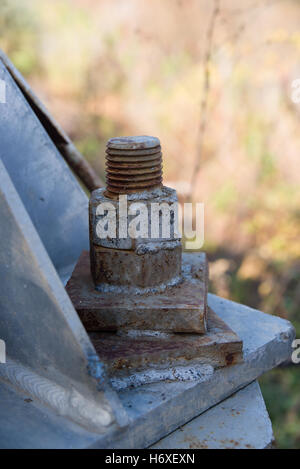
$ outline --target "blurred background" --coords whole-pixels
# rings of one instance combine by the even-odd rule
[[[163,0],[0,0],[0,46],[20,70],[38,95],[102,178],[104,174],[104,152],[107,139],[113,136],[146,134],[158,136],[163,146],[165,184],[177,188],[181,201],[205,202],[205,249],[210,257],[211,292],[293,321],[300,339],[300,244],[299,240],[300,218],[300,104],[293,104],[291,83],[300,77],[300,0]],[[263,377],[260,382],[279,448],[300,448],[300,365],[287,364]]]

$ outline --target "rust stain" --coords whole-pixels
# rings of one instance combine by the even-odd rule
[[[107,197],[114,197],[119,194],[125,194],[138,192],[159,187],[162,183],[162,159],[161,146],[157,145],[152,148],[144,148],[142,143],[131,149],[128,148],[124,149],[111,147],[109,141],[106,151],[106,173]]]
[[[228,353],[225,358],[226,362],[226,365],[232,365],[234,361],[234,355],[232,353]]]

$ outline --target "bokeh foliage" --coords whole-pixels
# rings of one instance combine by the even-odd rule
[[[300,137],[299,127],[300,107],[291,101],[291,81],[300,77],[299,53],[300,49],[300,1],[223,0],[214,27],[212,48],[207,62],[207,37],[213,2],[169,0],[117,0],[113,2],[106,0],[0,0],[0,34],[1,46],[25,76],[86,157],[103,177],[104,171],[104,150],[107,139],[115,135],[153,134],[159,136],[163,144],[165,179],[178,189],[183,199],[199,158],[200,168],[193,191],[193,199],[205,203],[206,217],[206,249],[210,255],[211,290],[218,294],[291,320],[300,338],[300,245],[299,240],[300,218],[300,168],[299,159]],[[278,447],[300,448],[300,367],[290,365],[273,371],[260,380],[268,409],[271,415]],[[205,134],[199,148],[198,134],[203,99],[206,104]],[[205,68],[209,73],[209,90],[205,86]]]

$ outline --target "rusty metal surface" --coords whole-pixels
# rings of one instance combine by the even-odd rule
[[[208,267],[205,253],[195,253],[192,260],[183,256],[183,280],[181,284],[167,289],[162,293],[151,294],[129,295],[125,292],[113,293],[105,293],[95,290],[90,271],[89,252],[84,250],[67,285],[66,289],[81,320],[88,331],[111,331],[123,328],[152,330],[170,332],[186,332],[203,333],[207,330],[205,321],[206,313],[206,306],[208,275]]]
[[[137,336],[119,336],[113,333],[95,332],[89,334],[99,356],[108,366],[108,372],[112,377],[116,372],[120,375],[153,368],[161,369],[192,364],[210,365],[214,367],[221,367],[242,362],[242,341],[210,308],[207,317],[207,331],[206,335],[192,334],[165,334]]]
[[[173,241],[177,243],[182,241],[175,227],[175,217],[170,213],[170,237],[158,238],[150,237],[151,233],[151,204],[154,203],[166,206],[169,206],[171,213],[173,207],[178,203],[177,195],[175,190],[165,186],[153,189],[150,191],[145,191],[132,194],[126,195],[127,215],[127,220],[124,222],[124,214],[120,214],[120,205],[118,199],[110,199],[107,195],[106,188],[100,188],[92,192],[89,203],[89,218],[90,240],[92,244],[115,249],[137,250],[141,244],[147,243],[149,245],[156,243],[163,248],[166,242]],[[130,215],[129,212],[132,204],[135,204],[136,202],[144,204],[148,212],[148,238],[141,237],[133,238],[129,236],[123,238],[119,236],[120,230],[120,218],[122,218],[123,223],[127,223],[127,231],[128,233],[130,221],[137,215]],[[117,236],[113,238],[108,237],[104,238],[97,237],[96,229],[97,224],[103,215],[97,215],[97,209],[99,205],[108,203],[114,207],[116,218],[116,230]],[[161,232],[162,218],[162,212],[159,215],[159,227]]]
[[[106,178],[107,186],[105,190],[98,189],[93,192],[90,199],[89,208],[90,251],[91,271],[95,286],[99,290],[105,293],[113,292],[128,296],[140,294],[161,292],[182,282],[181,269],[181,253],[182,249],[177,227],[177,196],[176,191],[162,186],[162,156],[159,138],[146,136],[118,137],[110,139],[107,144],[106,155],[107,165]],[[108,236],[100,236],[97,230],[98,224],[102,222],[106,214],[98,210],[102,203],[111,208],[111,218],[115,220],[115,233]],[[136,209],[137,202],[143,205],[143,226],[142,234],[135,236],[124,235],[124,225],[127,234],[130,230],[131,223],[136,215]],[[158,208],[156,221],[152,220],[152,206],[154,202]],[[121,194],[126,196],[121,203],[117,198]],[[155,225],[155,240],[151,235]],[[167,233],[163,229],[168,222]],[[163,212],[167,209],[167,215]]]
[[[162,156],[160,143],[157,138],[144,136],[136,137],[113,138],[108,141],[106,152],[106,162],[107,169],[106,173],[107,195],[113,197],[117,194],[122,194],[133,193],[160,186],[162,182]]]
[[[92,272],[95,284],[104,292],[110,284],[121,286],[133,287],[131,293],[138,292],[137,288],[142,289],[159,287],[161,285],[179,284],[181,280],[181,246],[179,245],[172,249],[166,249],[151,253],[147,252],[143,254],[138,254],[134,251],[104,248],[100,246],[94,246],[91,252],[91,260]]]
[[[127,196],[126,205],[130,211],[130,206],[138,201],[143,203],[148,212],[148,237],[133,238],[129,236],[125,238],[119,237],[120,229],[120,220],[125,223],[128,231],[131,222],[135,215],[128,215],[126,220],[120,209],[119,200],[107,198],[106,189],[99,189],[92,192],[89,204],[89,221],[91,268],[94,281],[96,287],[107,291],[109,286],[115,287],[128,287],[127,293],[135,294],[138,290],[146,288],[161,291],[168,286],[178,284],[181,280],[181,242],[175,227],[175,216],[172,207],[177,201],[176,191],[163,186],[159,189],[132,194]],[[151,233],[151,202],[171,207],[169,219],[170,223],[170,233],[168,238],[155,238],[149,237]],[[102,216],[97,213],[98,206],[103,203],[108,203],[113,206],[115,211],[116,229],[117,236],[113,238],[109,237],[103,238],[98,237],[96,227]],[[158,214],[159,231],[162,231],[163,213]]]

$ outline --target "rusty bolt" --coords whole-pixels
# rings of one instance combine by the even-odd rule
[[[156,137],[138,136],[140,137],[122,137],[110,139],[107,144],[106,155],[107,169],[106,174],[107,190],[108,196],[114,196],[117,194],[127,194],[150,189],[162,185],[162,156],[160,142]]]
[[[107,167],[107,187],[97,189],[92,192],[89,205],[90,253],[90,263],[83,252],[69,284],[69,292],[83,322],[89,331],[114,331],[122,329],[126,333],[133,329],[170,332],[189,332],[202,333],[206,331],[207,291],[207,264],[205,256],[191,260],[182,267],[182,248],[180,236],[176,227],[178,203],[176,191],[162,184],[162,161],[160,141],[156,138],[142,136],[115,138],[109,140],[106,151]],[[129,346],[125,340],[124,354]],[[119,347],[119,336],[115,345]],[[144,363],[148,360],[145,352]],[[183,357],[178,351],[177,357]],[[161,344],[163,351],[166,344]],[[122,351],[118,354],[122,359]]]
[[[131,289],[159,289],[181,282],[181,242],[174,230],[175,222],[170,213],[170,225],[173,231],[169,238],[160,237],[151,239],[151,217],[148,218],[148,237],[132,239],[119,237],[119,224],[116,238],[106,238],[102,239],[98,237],[96,227],[100,217],[96,214],[99,204],[108,202],[114,207],[117,223],[119,223],[120,208],[118,199],[119,195],[127,195],[128,203],[128,208],[137,201],[143,203],[147,208],[148,213],[151,213],[151,203],[164,204],[170,206],[177,203],[176,191],[162,185],[162,154],[159,138],[146,136],[120,137],[110,139],[107,144],[106,155],[107,172],[106,177],[107,187],[98,189],[92,192],[89,206],[91,271],[95,285],[99,289],[110,290],[110,286]],[[126,222],[129,228],[130,219],[128,216]],[[163,219],[160,214],[160,224]]]

